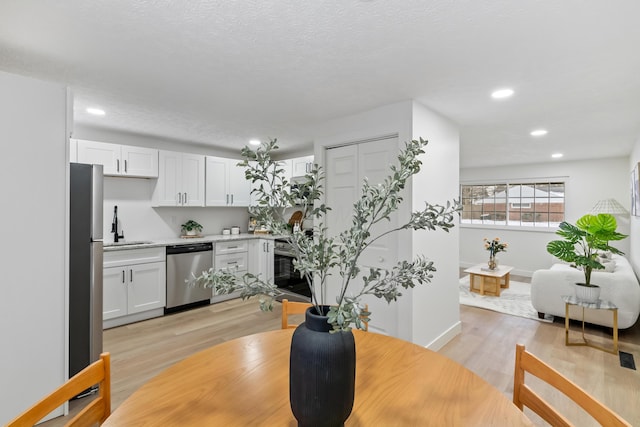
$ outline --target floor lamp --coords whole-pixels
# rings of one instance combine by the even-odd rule
[[[593,215],[604,213],[619,216],[625,216],[629,215],[629,211],[624,208],[617,200],[613,199],[604,199],[597,202],[593,207],[590,212]]]

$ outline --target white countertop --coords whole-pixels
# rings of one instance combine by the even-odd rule
[[[126,238],[123,242],[116,243],[110,242],[103,243],[104,251],[111,251],[135,249],[158,247],[182,244],[187,245],[191,243],[217,242],[252,239],[264,238],[265,239],[274,239],[277,237],[269,234],[260,234],[240,233],[242,234],[230,235],[209,235],[191,238],[180,238],[182,237],[147,240],[143,242],[137,240],[134,242],[139,242],[141,243],[127,244]]]

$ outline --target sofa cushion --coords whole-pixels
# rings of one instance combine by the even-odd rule
[[[611,273],[615,272],[616,266],[616,262],[613,260],[609,260],[603,264],[605,268],[602,270],[600,269],[596,271],[601,271],[609,273]]]

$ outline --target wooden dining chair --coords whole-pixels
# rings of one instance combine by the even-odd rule
[[[296,328],[299,325],[295,324],[290,324],[288,317],[289,315],[300,314],[304,314],[307,308],[312,306],[312,303],[292,302],[288,301],[287,299],[282,299],[282,329]],[[368,322],[365,321],[363,330],[368,331]],[[365,305],[365,311],[368,311],[368,305]]]
[[[288,316],[296,314],[304,314],[307,308],[311,307],[313,305],[310,303],[296,302],[291,302],[286,299],[282,299],[282,329],[286,329],[295,328],[299,325],[295,324],[290,324]]]
[[[7,424],[7,427],[16,427],[33,426],[44,417],[73,397],[99,383],[99,395],[87,405],[64,426],[90,426],[96,423],[102,424],[111,413],[110,364],[110,354],[106,352],[100,355],[100,359],[90,365],[75,375],[54,391]]]
[[[525,350],[525,346],[518,344],[516,348],[513,399],[513,403],[522,411],[525,405],[553,426],[565,426],[569,427],[573,425],[551,405],[524,383],[525,372],[528,372],[549,384],[564,394],[580,406],[603,426],[632,426],[626,421],[570,380],[532,354]]]

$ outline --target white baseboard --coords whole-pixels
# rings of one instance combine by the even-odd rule
[[[458,321],[447,330],[435,339],[426,345],[425,344],[425,348],[435,351],[439,350],[456,336],[461,333],[462,327],[461,321]]]
[[[107,329],[127,324],[162,316],[164,315],[164,308],[155,309],[130,315],[126,315],[121,317],[105,320],[103,322],[103,329]]]

